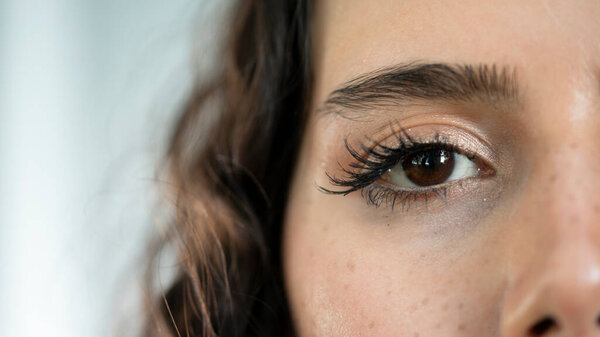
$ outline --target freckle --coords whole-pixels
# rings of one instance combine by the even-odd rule
[[[344,290],[347,290],[349,288],[349,284],[345,284],[344,286]]]
[[[461,331],[462,331],[466,330],[466,326],[463,324],[461,324],[458,326],[458,330]]]
[[[447,284],[448,283],[450,285],[452,285],[454,281],[452,279],[448,280]]]
[[[386,227],[389,227],[390,226],[389,222],[387,225],[386,223]]]
[[[557,174],[553,174],[550,178],[550,182],[553,183],[557,180]]]
[[[368,329],[373,329],[375,325],[375,323],[373,322],[371,322],[368,327],[370,328]]]
[[[441,323],[437,323],[435,327],[436,329],[440,329],[441,327]]]
[[[576,149],[578,147],[577,143],[571,143],[570,146],[572,149]]]
[[[443,311],[447,311],[448,307],[448,304],[444,304],[442,307],[442,309]]]
[[[347,266],[347,267],[352,273],[355,269],[355,265],[351,262],[348,262],[346,266]]]
[[[459,303],[458,308],[460,311],[463,307],[463,303],[461,303],[463,302]]]
[[[420,256],[420,258],[425,258],[426,255],[423,253],[421,253]]]
[[[421,335],[417,332],[415,332],[414,335],[414,337],[418,337]]]
[[[429,301],[429,298],[424,298],[422,301],[422,305],[426,305]]]
[[[391,289],[390,291],[389,289],[387,292],[387,295],[391,295],[392,293]]]

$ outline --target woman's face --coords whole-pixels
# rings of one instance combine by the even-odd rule
[[[314,36],[315,86],[310,118],[295,174],[286,216],[283,249],[286,287],[299,336],[597,336],[600,332],[600,1],[485,1],[481,0],[439,1],[406,0],[400,1],[318,0]]]

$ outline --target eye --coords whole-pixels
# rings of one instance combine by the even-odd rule
[[[459,137],[444,139],[436,133],[429,141],[417,142],[405,131],[397,137],[398,145],[389,146],[378,143],[360,143],[360,151],[353,148],[345,138],[344,143],[345,147],[354,160],[342,168],[344,176],[337,176],[325,172],[332,185],[338,187],[337,189],[318,187],[322,192],[333,194],[346,195],[358,190],[368,204],[376,207],[387,204],[393,210],[396,204],[402,204],[403,208],[411,203],[423,201],[426,203],[436,197],[446,197],[448,189],[458,187],[448,182],[467,180],[477,184],[480,178],[492,178],[496,172],[493,166],[477,153],[484,153],[487,148],[482,147],[475,151],[477,147],[471,142],[465,142]],[[459,189],[465,193],[469,191],[465,189]]]
[[[442,184],[446,182],[478,176],[481,169],[475,159],[471,159],[465,155],[452,150],[441,148],[431,148],[423,150],[418,150],[405,156],[393,167],[389,169],[381,178],[396,185],[406,187],[425,187]]]

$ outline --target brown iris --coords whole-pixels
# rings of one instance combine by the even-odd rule
[[[443,149],[432,149],[414,153],[405,158],[401,164],[407,178],[417,186],[428,186],[440,184],[446,181],[452,174],[455,165],[454,152]]]

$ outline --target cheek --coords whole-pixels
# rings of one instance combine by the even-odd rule
[[[433,249],[435,245],[415,244],[409,240],[399,240],[397,233],[402,229],[364,223],[349,212],[337,212],[337,208],[309,192],[296,190],[290,199],[284,233],[284,265],[286,285],[292,313],[299,336],[435,336],[493,336],[497,329],[504,283],[501,271],[498,250],[488,244],[482,248],[475,239],[472,243],[460,243]]]

